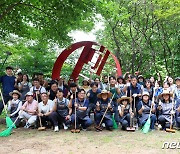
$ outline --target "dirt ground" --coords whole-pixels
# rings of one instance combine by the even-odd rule
[[[180,131],[176,131],[174,134],[163,131],[157,131],[149,132],[148,134],[144,134],[140,131],[132,132],[127,132],[119,130],[108,131],[104,130],[101,132],[96,132],[93,127],[87,131],[82,131],[78,134],[73,134],[69,131],[61,130],[58,132],[53,132],[53,130],[49,129],[45,131],[41,132],[36,129],[29,129],[27,130],[23,128],[19,128],[14,130],[10,137],[0,137],[0,154],[12,154],[16,153],[25,154],[52,154],[56,153],[61,154],[95,154],[93,153],[103,154],[134,153],[148,153],[152,154],[167,153],[175,154],[176,153],[180,153],[180,149],[162,149],[163,143],[166,142],[180,142]],[[4,125],[0,125],[0,130],[4,130]]]

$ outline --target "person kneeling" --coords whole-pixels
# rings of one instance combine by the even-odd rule
[[[20,118],[21,119],[25,119],[26,121],[26,126],[25,124],[24,128],[29,128],[31,126],[35,125],[35,124],[37,117],[38,102],[37,101],[33,99],[33,94],[32,92],[28,92],[26,95],[26,101],[21,108],[20,112],[19,110]]]
[[[84,132],[87,128],[88,127],[92,124],[92,122],[88,115],[87,114],[87,109],[89,104],[89,100],[87,98],[86,100],[86,95],[85,95],[86,93],[84,89],[80,89],[78,92],[78,97],[74,99],[73,100],[73,96],[71,94],[71,99],[69,105],[70,108],[72,108],[72,112],[71,119],[73,124],[75,125],[75,117],[76,119],[76,123],[78,129],[79,127],[80,123]],[[76,116],[75,113],[75,109],[76,111]]]

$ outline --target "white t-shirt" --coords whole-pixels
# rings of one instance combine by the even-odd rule
[[[54,104],[55,103],[51,100],[48,100],[48,101],[46,105],[41,101],[38,105],[38,110],[42,113],[44,114],[49,112],[53,110]]]
[[[40,90],[40,93],[46,93],[46,89],[42,86],[38,87],[40,88],[38,89],[34,86],[30,88],[30,93],[31,91],[33,94],[33,90]]]

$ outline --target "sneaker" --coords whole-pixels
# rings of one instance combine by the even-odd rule
[[[86,128],[82,128],[83,131],[87,131],[87,129]]]
[[[68,128],[65,124],[64,122],[63,124],[64,130],[67,130]]]
[[[158,130],[162,130],[162,125],[160,123],[158,126]]]
[[[102,127],[106,128],[104,127],[106,127],[105,124],[106,123],[102,123]]]
[[[114,129],[111,127],[106,127],[107,130],[112,131]]]
[[[54,132],[58,132],[59,131],[59,127],[57,126],[56,127],[55,125]]]
[[[28,123],[23,127],[27,129],[30,128],[31,125]]]

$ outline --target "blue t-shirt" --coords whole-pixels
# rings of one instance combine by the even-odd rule
[[[3,75],[5,76],[1,76],[0,79],[0,83],[2,83],[3,93],[3,94],[7,96],[8,94],[9,96],[9,93],[13,91],[15,89],[14,84],[15,86],[15,76],[11,76]]]
[[[127,89],[128,95],[127,93],[128,97],[130,96],[130,92],[131,90],[131,95],[135,94],[139,94],[142,93],[142,89],[140,84],[138,82],[135,87],[133,85],[132,87],[132,83]]]
[[[100,92],[101,94],[101,89],[98,88],[96,92],[94,93],[92,90],[92,89],[87,92],[88,93],[90,93],[89,99],[89,103],[97,104],[96,103],[98,99],[97,96]]]
[[[135,87],[133,85],[132,87],[132,83],[129,87],[128,85],[127,92],[127,96],[130,97],[130,92],[131,90],[131,95],[136,94],[141,94],[142,93],[142,89],[140,84],[138,82]],[[140,98],[138,97],[136,97],[135,100],[137,103],[139,102]],[[133,97],[133,99],[134,99],[134,98]]]

